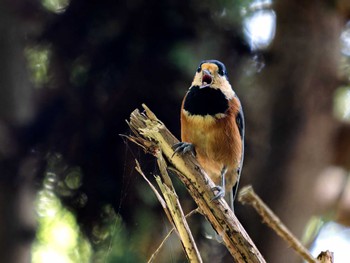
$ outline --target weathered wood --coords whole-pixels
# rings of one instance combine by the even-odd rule
[[[264,259],[224,199],[212,201],[214,194],[211,189],[215,186],[211,180],[200,167],[195,158],[189,154],[183,155],[174,154],[172,147],[178,141],[165,126],[144,104],[145,113],[140,113],[139,109],[132,112],[128,123],[134,135],[127,137],[141,147],[147,152],[156,156],[158,151],[160,150],[173,171],[178,175],[180,179],[185,185],[193,198],[204,215],[222,239],[224,244],[237,262],[261,263],[266,261]]]
[[[241,203],[251,205],[258,213],[262,218],[264,223],[265,223],[271,228],[295,250],[302,258],[308,262],[312,263],[316,263],[318,262],[311,254],[301,243],[289,230],[281,221],[272,211],[260,198],[254,191],[251,186],[247,186],[241,189],[239,194],[238,199]]]
[[[333,263],[334,261],[334,256],[333,252],[331,252],[327,250],[328,251],[324,251],[319,254],[317,258],[320,262],[321,263]]]

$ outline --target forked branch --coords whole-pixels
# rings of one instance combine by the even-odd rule
[[[204,215],[222,239],[224,244],[237,262],[261,263],[266,262],[228,205],[222,198],[218,200],[212,201],[214,194],[211,189],[215,186],[211,180],[200,167],[194,157],[190,155],[182,156],[174,153],[172,146],[178,141],[165,126],[144,104],[145,113],[140,113],[137,109],[131,113],[130,120],[128,123],[134,135],[127,138],[141,147],[147,152],[152,154],[160,159],[159,152],[166,162],[166,163],[179,177],[184,184]]]

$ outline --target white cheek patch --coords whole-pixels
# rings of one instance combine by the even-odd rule
[[[201,78],[199,73],[196,73],[196,74],[191,85],[192,86],[202,86]]]
[[[223,78],[225,77],[213,78],[213,79],[211,83],[209,84],[205,82],[202,83],[202,81],[200,73],[196,73],[196,74],[191,85],[191,87],[194,86],[198,86],[201,88],[205,88],[209,87],[214,89],[218,89],[222,91],[222,92],[228,100],[230,100],[235,97],[235,93],[231,86],[226,78],[224,80]]]

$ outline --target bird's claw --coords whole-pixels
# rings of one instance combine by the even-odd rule
[[[174,151],[173,156],[177,153],[181,154],[185,154],[185,153],[189,152],[193,155],[195,156],[195,152],[194,147],[192,143],[182,142],[181,142],[174,144],[172,147]]]
[[[216,186],[211,189],[213,191],[217,191],[217,192],[212,199],[212,201],[217,200],[225,196],[225,189],[223,187],[219,186]]]

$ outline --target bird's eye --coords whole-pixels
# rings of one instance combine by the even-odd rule
[[[226,75],[226,73],[223,69],[219,69],[218,72],[219,75],[222,76]]]
[[[201,66],[200,65],[197,69],[198,74],[201,70]]]

